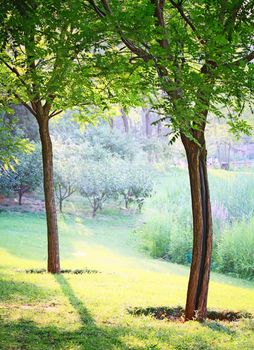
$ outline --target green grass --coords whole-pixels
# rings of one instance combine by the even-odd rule
[[[95,220],[88,218],[64,216],[59,217],[62,268],[87,268],[99,270],[99,274],[69,275],[54,276],[47,274],[27,274],[21,271],[28,268],[44,268],[46,264],[46,236],[45,219],[43,215],[24,213],[0,213],[0,253],[1,257],[0,280],[0,350],[56,350],[128,350],[163,350],[254,349],[254,321],[243,320],[237,323],[209,322],[202,324],[196,322],[178,323],[155,320],[148,316],[134,316],[127,313],[128,307],[167,306],[184,305],[188,278],[188,268],[182,266],[148,258],[138,253],[132,240],[132,231],[143,220],[143,216],[128,216],[115,211],[110,211],[106,214],[102,214]],[[212,273],[209,298],[209,308],[241,310],[254,313],[254,283],[231,278]]]

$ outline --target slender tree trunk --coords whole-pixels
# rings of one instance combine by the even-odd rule
[[[114,129],[114,119],[113,118],[109,118],[108,123],[109,121],[109,125],[111,129]]]
[[[59,200],[59,209],[62,214],[63,211],[63,200],[61,197]]]
[[[149,138],[150,138],[151,134],[151,129],[150,131],[151,125],[150,114],[150,110],[149,110],[145,112],[145,123],[146,137]]]
[[[19,201],[19,205],[22,205],[22,197],[23,193],[21,189],[18,190]]]
[[[159,139],[161,137],[162,123],[159,119],[157,126],[157,135]]]
[[[48,251],[48,272],[53,273],[60,273],[59,241],[58,236],[57,216],[56,209],[54,193],[53,170],[53,155],[52,144],[49,132],[49,122],[47,116],[39,121],[39,129],[42,147],[43,170],[44,180],[44,185],[45,203],[47,222]]]
[[[93,208],[92,217],[95,218],[96,217],[97,207],[94,206]]]
[[[129,206],[128,205],[128,198],[129,197],[125,196],[125,207],[127,210]]]
[[[196,317],[200,320],[202,320],[206,317],[207,309],[207,301],[211,262],[212,246],[212,222],[211,209],[207,170],[206,155],[206,147],[203,133],[199,140],[201,146],[190,140],[186,136],[181,135],[182,141],[184,145],[187,157],[192,201],[193,225],[193,242],[192,261],[189,280],[185,313],[185,319],[190,320]]]
[[[122,118],[124,126],[124,129],[127,134],[129,131],[129,122],[128,117],[125,112],[123,108],[121,110],[122,114]]]

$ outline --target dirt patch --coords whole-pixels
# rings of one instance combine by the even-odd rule
[[[61,270],[61,274],[95,274],[100,273],[98,270],[85,268],[86,269],[63,269]],[[47,273],[46,269],[28,269],[24,270],[18,270],[18,272],[32,273],[36,274],[40,274]]]
[[[157,319],[162,320],[176,321],[183,322],[184,320],[184,309],[180,306],[175,307],[153,307],[141,308],[137,307],[128,309],[128,312],[133,315],[139,316],[140,315],[150,315]],[[238,312],[226,310],[222,311],[216,310],[208,310],[207,315],[207,319],[212,320],[226,321],[230,322],[239,320],[245,318],[253,318],[253,315],[250,313],[239,311]]]
[[[26,310],[34,310],[39,311],[41,310],[49,312],[54,312],[58,311],[58,308],[55,303],[52,303],[48,305],[36,305],[26,304],[21,306],[21,309]]]
[[[40,213],[45,211],[45,206],[44,201],[38,199],[34,199],[31,193],[31,195],[27,194],[29,195],[24,195],[22,199],[22,205],[18,205],[18,199],[14,197],[13,198],[9,198],[2,196],[1,195],[0,202],[0,210],[5,211],[26,212],[35,212]]]

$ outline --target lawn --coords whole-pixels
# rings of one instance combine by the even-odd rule
[[[165,306],[184,305],[189,268],[145,257],[138,253],[131,241],[133,228],[142,220],[142,216],[130,216],[112,212],[94,219],[66,216],[60,216],[60,228],[62,263],[62,268],[81,269],[93,269],[99,273],[53,275],[24,273],[25,268],[46,268],[45,219],[43,215],[24,213],[1,213],[0,224],[1,267],[0,294],[0,350],[78,349],[93,350],[127,349],[131,350],[168,349],[254,349],[254,321],[246,320],[231,323],[211,321],[201,324],[194,322],[185,323],[156,320],[149,316],[132,316],[127,310],[132,307]],[[248,311],[254,313],[254,283],[234,279],[213,273],[209,298],[209,308],[222,310],[227,309]]]

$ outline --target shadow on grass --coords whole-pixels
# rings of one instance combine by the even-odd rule
[[[5,321],[0,315],[0,349],[9,349],[14,350],[18,349],[29,350],[53,350],[60,349],[101,350],[121,349],[125,350],[130,349],[118,338],[127,331],[120,327],[99,327],[83,304],[77,297],[67,280],[61,274],[54,278],[60,286],[63,293],[80,317],[81,325],[79,329],[72,331],[65,330],[52,325],[42,327],[30,320],[20,319],[17,321]],[[142,350],[144,348],[136,347],[132,350]]]
[[[141,315],[146,315],[144,316],[150,315],[159,320],[180,321],[184,321],[184,309],[180,306],[175,307],[148,307],[144,308],[140,307],[129,308],[128,311],[130,314],[138,316]],[[250,319],[254,317],[251,313],[239,311],[231,311],[207,310],[207,320],[222,321],[232,322],[248,318]]]
[[[23,302],[30,302],[41,301],[48,298],[50,294],[47,290],[40,288],[35,285],[31,283],[14,281],[3,278],[0,274],[0,302],[8,302],[17,300]]]
[[[79,316],[81,321],[78,324],[79,328],[72,330],[68,329],[68,326],[61,328],[53,324],[42,326],[30,320],[25,319],[11,320],[7,320],[0,316],[0,349],[9,350],[74,350],[152,350],[168,348],[183,350],[194,349],[211,350],[211,345],[214,340],[214,331],[221,333],[222,341],[228,341],[228,335],[236,336],[226,326],[218,325],[212,322],[197,327],[195,333],[188,334],[189,327],[185,324],[181,327],[177,326],[163,327],[159,330],[154,329],[146,322],[139,325],[130,324],[127,326],[108,325],[102,326],[97,325],[89,311],[76,295],[71,286],[64,276],[58,274],[55,278],[60,287],[62,292]],[[125,337],[135,344],[131,345],[124,341]],[[244,337],[238,341],[245,341],[245,335]],[[240,343],[239,348],[243,349]],[[41,318],[45,317],[42,313]]]
[[[219,323],[215,321],[210,321],[202,323],[203,326],[208,328],[215,332],[223,333],[228,335],[232,335],[236,334],[236,331],[233,329],[223,324]]]

